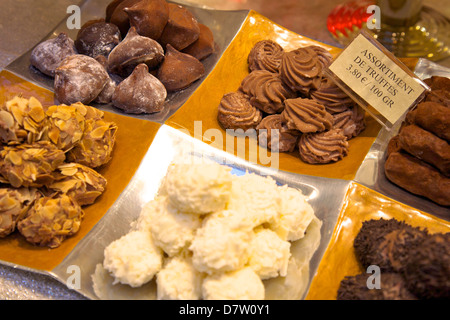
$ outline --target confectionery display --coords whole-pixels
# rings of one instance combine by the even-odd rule
[[[39,44],[34,48],[30,58],[30,63],[36,70],[54,79],[55,97],[59,103],[68,105],[79,102],[83,104],[109,104],[126,113],[139,114],[149,114],[161,112],[164,108],[164,104],[167,94],[185,89],[205,75],[205,68],[202,61],[214,53],[215,49],[214,35],[208,26],[199,22],[196,18],[186,7],[163,0],[113,0],[105,9],[105,16],[87,21],[77,33],[76,39],[72,39],[63,31],[55,38],[49,39]],[[136,105],[141,102],[129,98],[128,89],[131,84],[118,85],[122,82],[132,82],[136,92],[146,92],[144,105]],[[146,64],[147,70],[140,67],[137,73],[147,80],[142,82],[133,80],[136,75],[132,73],[140,64]],[[156,89],[156,93],[149,92],[149,86]]]
[[[87,1],[86,20],[73,34],[61,23],[53,33],[0,74],[0,224],[0,263],[51,275],[69,288],[69,267],[80,267],[82,285],[72,290],[90,299],[207,300],[288,300],[311,299],[362,300],[450,300],[450,81],[444,68],[437,73],[412,59],[406,63],[418,76],[413,80],[429,87],[390,129],[352,95],[356,92],[350,82],[343,86],[327,69],[342,50],[293,33],[254,12],[220,12],[164,0],[105,0],[99,14],[98,2]],[[357,80],[377,82],[391,94],[406,82],[388,67],[389,56],[370,61],[384,74],[349,74]],[[167,118],[155,122],[153,115]],[[112,113],[101,110],[112,106]],[[54,85],[49,91],[47,79]]]
[[[446,104],[445,91],[448,95],[450,84],[450,79],[438,76],[434,76],[425,80],[431,89],[423,101],[407,113],[398,134],[390,139],[384,170],[387,178],[395,184],[416,195],[424,197],[442,206],[450,206],[450,147],[449,143],[450,129],[450,110]],[[442,99],[428,99],[435,96],[436,92]]]
[[[371,274],[363,273],[353,276],[346,276],[341,282],[337,296],[337,300],[406,300],[429,299],[450,299],[450,268],[448,262],[450,255],[450,233],[429,233],[427,229],[412,226],[402,221],[381,218],[364,221],[353,243],[356,257],[364,271],[370,266],[378,266],[381,271],[381,289],[369,289],[367,285],[368,278]]]
[[[320,229],[321,223],[301,191],[287,186],[280,186],[271,178],[248,173],[242,176],[232,175],[229,167],[213,162],[197,164],[172,163],[162,182],[157,196],[143,207],[137,220],[133,222],[128,233],[110,243],[105,249],[103,263],[98,265],[92,277],[97,296],[103,297],[101,270],[106,270],[115,283],[138,288],[152,281],[156,283],[156,299],[190,299],[194,300],[241,299],[259,300],[270,297],[281,286],[283,281],[301,272],[304,263],[308,263],[316,247],[312,244],[310,250],[302,250],[308,258],[302,262],[296,257],[294,248],[300,243],[305,246],[312,241],[315,233],[312,228]],[[295,298],[286,285],[283,297]]]
[[[328,77],[322,71],[333,61],[332,55],[324,48],[314,45],[298,48],[287,53],[281,45],[272,40],[260,40],[253,46],[247,58],[250,73],[243,79],[236,93],[228,93],[224,95],[219,105],[217,119],[223,129],[257,129],[260,146],[279,152],[298,152],[299,159],[310,164],[321,164],[332,163],[343,159],[349,152],[349,140],[359,135],[365,128],[365,111],[360,107]],[[249,116],[254,113],[249,105],[261,111],[262,118],[254,117],[248,122]],[[230,97],[239,97],[240,104],[234,98],[234,103],[230,103]],[[245,113],[240,110],[250,110]],[[244,128],[241,123],[247,123]]]
[[[0,181],[2,185],[0,192],[0,237],[5,237],[17,230],[26,240],[34,245],[52,248],[59,247],[66,238],[78,232],[84,215],[83,206],[93,204],[106,188],[107,180],[95,169],[111,160],[117,128],[116,123],[104,121],[102,111],[78,102],[70,105],[53,105],[45,108],[34,96],[29,99],[17,96],[1,106],[0,130],[2,139],[0,150]]]

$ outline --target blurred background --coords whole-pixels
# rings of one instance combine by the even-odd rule
[[[0,68],[4,67],[13,60],[33,47],[67,16],[66,10],[69,5],[80,5],[85,1],[77,0],[0,0]],[[329,44],[341,47],[343,46],[343,36],[339,39],[332,36],[327,26],[327,21],[330,15],[337,6],[350,2],[345,0],[312,0],[308,1],[296,0],[181,0],[180,3],[190,4],[222,10],[231,10],[252,9],[256,11],[282,26],[301,35]],[[448,28],[450,13],[450,0],[423,0],[423,6],[432,10],[445,18],[444,23],[446,27],[447,40],[450,33]],[[450,58],[438,60],[439,64],[450,67]],[[390,2],[402,4],[410,0],[390,0]],[[365,1],[354,1],[349,4],[354,7],[354,3],[361,3]]]

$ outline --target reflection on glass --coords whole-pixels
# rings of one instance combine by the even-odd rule
[[[328,29],[340,44],[346,45],[364,28],[373,34],[375,38],[398,57],[424,57],[435,62],[444,58],[450,57],[450,20],[437,11],[424,5],[422,0],[368,0],[366,1],[350,1],[338,6],[330,13],[327,23]]]

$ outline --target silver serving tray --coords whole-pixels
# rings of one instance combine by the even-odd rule
[[[201,80],[190,87],[177,93],[169,95],[164,112],[152,115],[126,115],[141,119],[162,123],[160,129],[131,181],[105,215],[77,245],[67,257],[52,272],[44,272],[0,261],[0,299],[97,299],[92,287],[91,277],[97,264],[102,262],[104,248],[114,240],[128,232],[131,222],[137,218],[143,205],[154,197],[171,161],[195,157],[207,157],[221,163],[231,166],[236,174],[248,171],[263,175],[270,175],[280,184],[284,184],[301,189],[306,195],[318,218],[322,221],[321,234],[321,242],[310,263],[310,283],[314,276],[324,253],[330,241],[349,186],[352,181],[294,174],[256,165],[214,148],[171,127],[163,124],[190,96],[201,84]],[[390,183],[384,175],[383,167],[387,142],[396,133],[395,129],[390,131],[382,129],[367,155],[356,175],[354,181],[373,189],[391,198],[446,220],[450,221],[449,209],[437,205],[421,197],[417,197]],[[213,32],[218,50],[204,61],[207,74],[212,70],[245,21],[249,11],[221,11],[187,6],[199,20],[209,26]],[[53,81],[30,67],[29,60],[31,49],[4,69],[49,90],[53,90]],[[82,23],[95,18],[103,17],[106,6],[111,0],[85,1],[82,7]],[[435,74],[450,76],[450,71],[426,60],[421,59],[416,69],[416,74],[423,79]],[[81,274],[81,287],[70,289],[67,285],[73,266],[79,267]],[[44,40],[55,36],[64,30],[74,39],[78,30],[68,30],[64,19]],[[110,105],[96,105],[99,109],[124,115],[121,111]]]

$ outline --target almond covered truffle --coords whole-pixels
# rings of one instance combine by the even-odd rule
[[[55,76],[54,87],[56,99],[61,103],[69,105],[78,102],[85,104],[87,104],[91,102],[100,94],[109,78],[107,71],[104,68],[98,61],[91,57],[85,55],[77,54],[64,59],[55,72]]]
[[[148,72],[148,68],[146,64],[139,64],[130,76],[121,82],[116,88],[112,97],[113,105],[127,113],[132,113],[136,114],[143,113],[154,113],[162,110],[167,94],[166,89],[160,80],[159,80]]]
[[[30,60],[31,65],[36,68],[43,73],[49,76],[53,77],[55,74],[55,70],[64,59],[69,56],[74,55],[77,53],[74,42],[66,33],[62,32],[55,38],[44,41],[39,44],[32,50]]]
[[[169,92],[181,90],[187,87],[204,75],[205,69],[201,62],[193,56],[180,52],[169,44],[166,46],[166,54],[163,62],[158,70],[157,77],[164,85]]]
[[[139,35],[134,27],[131,27],[123,41],[112,50],[108,58],[108,68],[110,72],[118,74],[124,77],[129,76],[136,66],[141,63],[145,63],[149,70],[155,69],[161,62],[164,58],[164,51],[159,43],[152,39]]]

